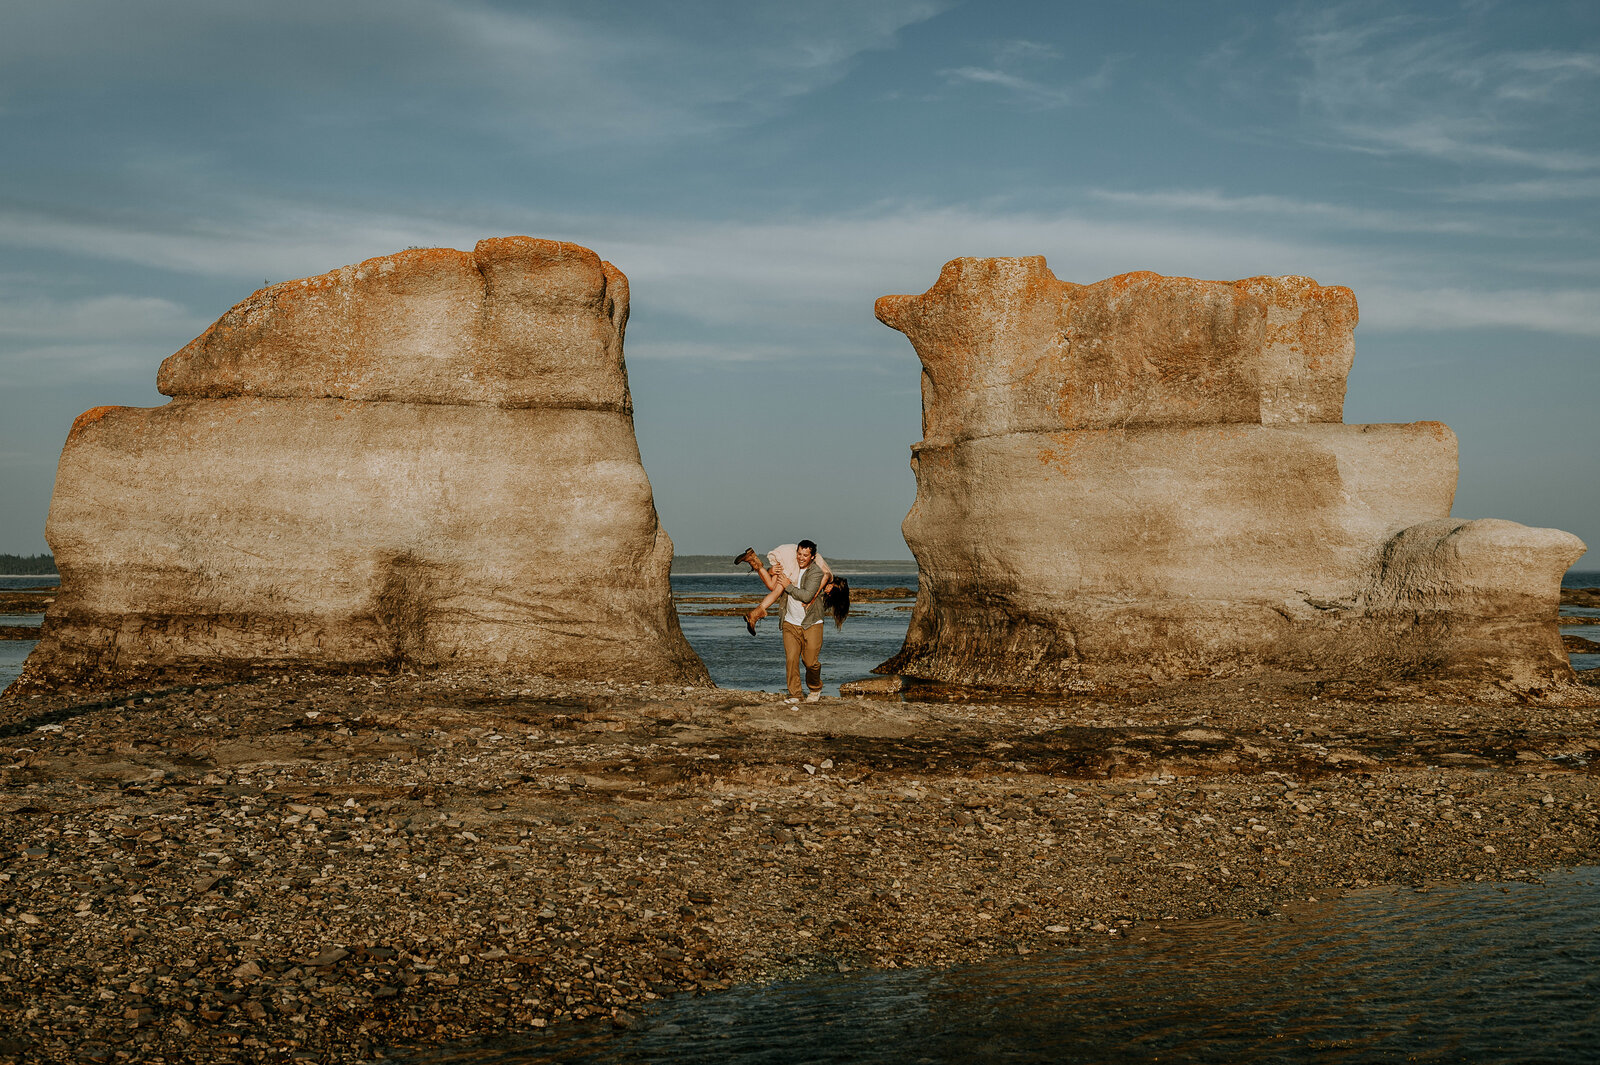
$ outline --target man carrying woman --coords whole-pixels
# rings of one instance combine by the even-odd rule
[[[746,617],[747,629],[754,635],[756,625],[774,602],[778,602],[786,665],[786,680],[791,703],[802,698],[801,667],[803,662],[807,703],[820,700],[822,689],[820,658],[824,612],[831,610],[839,627],[850,609],[848,582],[831,572],[810,540],[802,540],[796,545],[783,545],[768,554],[765,566],[752,547],[736,558],[734,564],[747,563],[769,589],[769,595]]]

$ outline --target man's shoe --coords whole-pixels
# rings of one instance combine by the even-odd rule
[[[753,548],[746,548],[743,553],[735,557],[732,564],[736,566],[743,563],[747,563],[754,568],[758,565],[758,557]]]
[[[807,695],[805,701],[808,703],[814,703],[819,701],[822,696],[822,693],[818,691],[813,691]]]
[[[798,704],[801,700],[797,697],[790,696],[782,701],[786,704]]]

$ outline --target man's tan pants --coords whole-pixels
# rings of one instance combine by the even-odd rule
[[[797,698],[804,694],[801,685],[800,664],[803,659],[805,667],[805,680],[811,691],[820,692],[822,688],[821,674],[819,658],[823,634],[823,625],[819,623],[803,629],[785,621],[781,625],[786,665],[786,677],[789,694]]]

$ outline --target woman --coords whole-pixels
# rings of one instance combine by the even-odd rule
[[[768,609],[782,594],[790,579],[787,574],[800,572],[797,544],[784,544],[767,553],[768,568],[761,566],[759,558],[753,548],[749,548],[734,560],[734,564],[747,563],[769,589],[769,593],[756,608],[746,615],[747,630],[754,636],[756,623],[767,614]],[[818,594],[822,594],[825,608],[833,613],[836,628],[841,627],[849,611],[849,586],[846,579],[833,573],[830,566],[819,554],[812,560],[823,572],[823,581]]]

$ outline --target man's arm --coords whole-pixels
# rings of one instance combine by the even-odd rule
[[[820,591],[823,583],[823,574],[818,566],[812,565],[807,568],[799,584],[791,583],[785,586],[785,592],[808,607]]]

